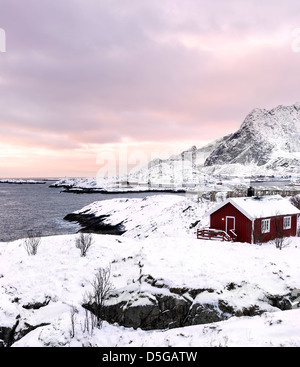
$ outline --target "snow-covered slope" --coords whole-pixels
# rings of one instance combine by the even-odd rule
[[[29,257],[24,248],[22,240],[0,244],[1,267],[0,272],[0,331],[13,330],[13,346],[152,346],[270,346],[300,346],[300,310],[281,311],[270,304],[269,298],[275,295],[280,296],[288,294],[300,284],[300,267],[299,262],[300,238],[293,238],[290,246],[280,251],[270,244],[259,246],[238,243],[229,244],[191,239],[173,238],[137,240],[115,236],[93,235],[94,243],[90,248],[86,257],[80,257],[79,251],[75,246],[75,235],[44,237],[37,254]],[[82,306],[84,296],[90,289],[94,274],[98,268],[111,266],[111,279],[115,288],[114,293],[123,292],[124,309],[128,298],[140,295],[149,297],[156,292],[168,293],[173,286],[197,289],[199,294],[190,302],[210,304],[213,308],[221,302],[236,311],[256,306],[268,312],[256,317],[233,317],[226,321],[187,327],[165,331],[146,331],[129,329],[104,322],[102,329],[95,328],[92,334],[84,329],[86,313]],[[141,263],[143,274],[159,280],[163,287],[152,286],[140,278]],[[73,315],[74,327],[72,327],[71,310],[77,310]]]
[[[156,195],[143,198],[127,199],[129,198],[114,199],[95,202],[73,213],[75,215],[73,220],[84,216],[99,218],[99,222],[105,225],[112,226],[121,225],[125,232],[123,236],[134,238],[161,237],[171,236],[188,237],[194,237],[195,231],[195,226],[201,221],[201,225],[207,225],[208,218],[204,218],[204,213],[215,203],[207,201],[200,202],[194,197],[188,198],[184,196],[174,195]]]
[[[228,243],[199,240],[195,239],[195,226],[210,206],[203,202],[181,196],[168,195],[136,199],[123,199],[94,203],[77,212],[100,216],[107,215],[112,224],[123,222],[127,232],[121,236],[93,235],[93,243],[85,257],[81,257],[76,244],[77,235],[43,237],[36,256],[28,256],[24,246],[24,240],[0,244],[0,337],[14,346],[200,346],[300,346],[300,313],[299,309],[300,279],[300,237],[290,238],[290,244],[279,251],[272,242],[259,246],[242,243]],[[122,314],[131,311],[131,320],[124,320],[123,326],[113,325],[104,322],[102,329],[86,330],[87,311],[83,307],[85,295],[91,291],[92,282],[98,268],[110,267],[113,289],[107,302],[107,307],[121,308]],[[180,322],[172,318],[167,322],[186,327],[167,331],[125,328],[124,324],[134,323],[132,313],[137,318],[144,308],[148,311],[155,307],[154,319],[166,315],[166,309],[158,305],[158,300],[166,305],[166,300],[185,308],[185,319]],[[153,329],[165,329],[160,326]]]

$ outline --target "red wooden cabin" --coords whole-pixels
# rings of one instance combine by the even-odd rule
[[[300,213],[300,211],[287,200],[279,195],[274,196],[254,197],[248,197],[230,198],[217,206],[207,213],[210,217],[210,229],[213,233],[217,230],[222,231],[231,237],[232,241],[253,243],[270,241],[276,238],[295,236],[297,232],[297,218]],[[198,238],[201,238],[199,231]]]

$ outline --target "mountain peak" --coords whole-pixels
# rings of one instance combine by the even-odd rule
[[[142,181],[160,182],[162,178],[166,181],[181,182],[185,180],[198,182],[203,175],[232,175],[237,176],[258,175],[283,175],[300,174],[300,102],[290,106],[280,105],[270,110],[258,108],[253,109],[246,117],[237,131],[198,149],[193,146],[181,153],[172,155],[169,159],[158,159],[151,162],[148,167],[137,172],[136,177],[142,177]],[[191,178],[186,171],[189,166]]]
[[[290,106],[279,106],[271,110],[255,108],[246,117],[239,130],[228,138],[221,142],[205,161],[205,166],[232,164],[238,163],[243,165],[251,163],[260,166],[266,165],[271,160],[284,157],[288,159],[296,157],[288,157],[288,154],[296,153],[300,153],[300,102]]]

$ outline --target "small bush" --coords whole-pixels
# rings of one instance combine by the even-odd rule
[[[102,324],[104,304],[107,299],[110,292],[114,289],[113,285],[110,280],[111,271],[110,268],[98,268],[94,279],[91,283],[92,287],[92,291],[85,293],[84,299],[84,303],[83,307],[91,311],[90,315],[86,312],[86,317],[84,330],[92,330],[96,327],[101,328]]]
[[[33,256],[37,254],[37,251],[39,246],[41,242],[41,237],[37,234],[33,233],[33,231],[29,231],[27,232],[27,236],[24,240],[24,246],[29,256]]]
[[[80,249],[81,255],[83,257],[85,257],[88,250],[91,246],[93,243],[93,239],[91,234],[90,233],[86,234],[81,232],[75,241],[76,247],[76,248]]]
[[[275,244],[276,248],[280,249],[281,251],[281,249],[290,245],[290,240],[286,237],[278,237],[274,239],[273,242]]]
[[[293,196],[290,200],[293,205],[300,210],[300,195],[297,195]]]

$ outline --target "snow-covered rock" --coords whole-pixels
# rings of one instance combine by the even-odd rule
[[[221,243],[179,237],[136,239],[117,236],[93,235],[94,242],[84,258],[74,244],[76,235],[44,237],[35,256],[28,256],[22,240],[0,244],[0,322],[1,338],[9,336],[5,341],[14,346],[193,346],[205,345],[250,346],[300,346],[300,313],[292,297],[294,290],[300,288],[300,267],[299,262],[300,238],[292,238],[289,246],[279,250],[271,243],[258,246],[239,243]],[[85,294],[91,290],[91,284],[97,269],[109,267],[114,288],[110,295],[107,305],[117,304],[122,298],[122,309],[133,307],[137,310],[151,303],[173,294],[180,300],[186,299],[190,307],[186,317],[190,324],[209,323],[165,331],[145,331],[104,323],[102,329],[95,328],[92,332],[85,330],[86,311],[83,307]],[[227,314],[228,320],[214,323],[206,311],[206,319],[201,316],[201,310]],[[258,315],[263,312],[260,316],[250,318],[241,315]],[[167,313],[166,309],[159,308],[156,310]],[[290,311],[279,311],[287,308],[288,303]],[[72,310],[74,323],[72,327]]]
[[[97,233],[121,234],[124,236],[133,238],[162,237],[172,236],[185,237],[194,237],[195,233],[195,228],[202,220],[202,225],[206,225],[208,219],[203,217],[204,213],[214,204],[208,201],[198,201],[195,196],[188,197],[176,195],[155,195],[142,198],[125,198],[100,201],[95,202],[77,211],[66,216],[65,219],[78,222],[88,230],[92,230]]]

